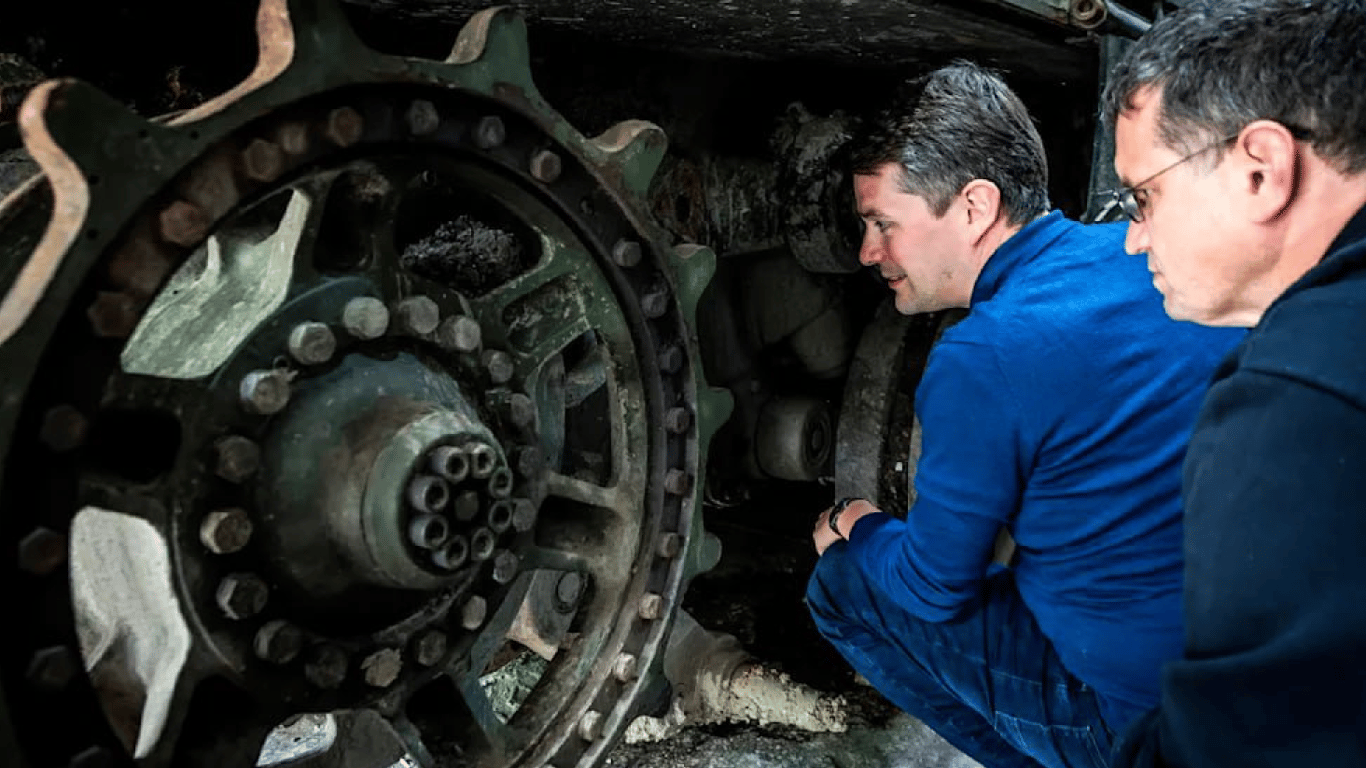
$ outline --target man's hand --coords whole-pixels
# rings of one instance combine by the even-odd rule
[[[857,499],[849,504],[838,517],[837,522],[840,535],[831,530],[828,521],[833,507],[823,511],[816,521],[813,531],[813,539],[818,555],[822,555],[828,547],[837,541],[847,538],[857,520],[866,515],[876,513],[880,511],[868,501],[863,499]]]

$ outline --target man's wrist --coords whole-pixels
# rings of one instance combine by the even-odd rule
[[[860,497],[845,497],[836,502],[832,507],[827,521],[830,529],[838,537],[843,540],[847,540],[838,527],[838,520],[841,514],[854,502],[862,500]]]

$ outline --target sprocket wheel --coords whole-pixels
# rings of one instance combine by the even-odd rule
[[[38,86],[20,111],[25,144],[44,172],[0,203],[0,538],[11,555],[0,569],[10,608],[0,654],[0,753],[31,766],[254,766],[269,731],[296,713],[329,712],[392,737],[395,751],[375,748],[346,765],[385,764],[406,753],[425,765],[596,766],[660,674],[665,643],[685,586],[705,564],[699,487],[710,437],[729,412],[728,398],[704,385],[693,331],[698,298],[714,270],[715,255],[698,245],[667,246],[640,202],[665,149],[660,128],[631,120],[587,140],[546,104],[531,81],[524,22],[496,8],[472,17],[445,62],[387,57],[364,47],[329,0],[262,0],[258,14],[259,66],[239,87],[169,122],[143,120],[88,85],[67,79]],[[546,660],[511,701],[493,698],[480,679],[508,658],[509,637],[527,641],[529,621]]]

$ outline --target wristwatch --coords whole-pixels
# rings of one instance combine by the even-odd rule
[[[832,507],[827,520],[829,528],[841,539],[845,539],[837,527],[837,521],[840,514],[852,503],[862,499],[859,497],[844,497],[837,501]]]

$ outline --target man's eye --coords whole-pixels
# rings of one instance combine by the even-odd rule
[[[1144,189],[1134,190],[1133,196],[1137,207],[1140,211],[1147,211],[1150,203],[1148,190]]]
[[[874,225],[879,232],[886,232],[890,225],[884,221],[875,221]]]

